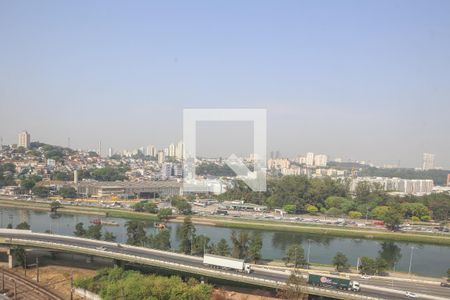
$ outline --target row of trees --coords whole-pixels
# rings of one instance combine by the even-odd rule
[[[403,198],[391,196],[379,185],[366,182],[359,183],[352,195],[349,190],[349,180],[334,180],[328,177],[310,179],[305,176],[285,176],[281,178],[269,180],[266,192],[252,192],[242,181],[236,180],[233,188],[218,196],[222,200],[241,199],[251,203],[266,205],[272,208],[282,208],[289,213],[307,213],[314,214],[321,213],[336,217],[347,216],[354,218],[368,217],[383,220],[389,215],[388,211],[393,207],[393,203],[399,203],[402,207],[393,209],[400,214],[401,218],[426,221],[433,219],[438,221],[447,220],[450,212],[450,196],[443,194],[435,194],[427,196],[417,197],[412,196]]]
[[[102,228],[103,226],[100,224],[95,224],[91,225],[86,228],[85,228],[83,223],[81,222],[76,224],[74,234],[75,236],[93,239],[100,240],[103,238],[103,240],[108,241],[116,241],[116,236],[111,232],[105,231],[107,232],[103,233]]]
[[[360,259],[359,268],[361,274],[365,274],[374,275],[374,274],[383,275],[387,269],[392,268],[397,261],[401,258],[400,248],[390,241],[383,244],[378,257],[374,259],[365,256]],[[309,263],[305,257],[305,252],[302,246],[297,244],[295,244],[288,247],[286,251],[286,255],[283,259],[286,265],[290,265],[295,268],[300,267],[307,268]],[[337,252],[332,261],[332,264],[338,272],[348,271],[350,268],[350,264],[346,255],[341,252]]]
[[[230,238],[233,245],[230,247],[225,239],[221,239],[218,243],[212,243],[209,237],[202,234],[198,234],[195,226],[192,221],[190,216],[186,216],[181,226],[177,228],[177,237],[179,241],[179,252],[192,255],[202,256],[206,253],[215,254],[225,256],[232,256],[236,258],[244,259],[253,261],[257,261],[261,259],[261,252],[263,244],[262,239],[260,234],[256,232],[252,234],[247,231],[232,231]],[[139,246],[146,246],[157,249],[166,250],[171,250],[170,235],[170,231],[166,229],[160,230],[155,234],[147,235],[145,228],[145,223],[140,221],[130,221],[126,223],[127,231],[127,244]]]

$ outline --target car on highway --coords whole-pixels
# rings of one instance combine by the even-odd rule
[[[409,298],[417,298],[417,294],[414,293],[409,291],[406,291],[405,294],[406,297]]]
[[[363,273],[360,277],[363,279],[371,279],[371,276],[364,274]]]
[[[97,250],[105,251],[107,249],[103,246],[99,246],[99,247],[94,248]]]
[[[441,282],[440,285],[442,287],[450,287],[450,282]]]

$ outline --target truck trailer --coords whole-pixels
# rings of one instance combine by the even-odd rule
[[[316,286],[328,287],[337,289],[355,291],[360,291],[360,286],[359,282],[355,281],[345,278],[332,276],[328,276],[315,274],[309,274],[308,277],[308,284],[310,284]]]
[[[249,273],[251,272],[251,268],[250,264],[246,264],[244,260],[221,256],[209,254],[205,254],[203,258],[203,264],[206,266],[215,267],[223,269],[227,269],[234,270],[241,272]]]

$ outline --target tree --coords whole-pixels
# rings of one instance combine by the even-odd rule
[[[26,252],[24,248],[19,246],[17,246],[13,248],[12,249],[13,254],[16,259],[18,265],[22,266],[22,268],[25,268],[26,260]]]
[[[170,208],[162,208],[164,209],[160,209],[157,215],[158,219],[162,221],[166,221],[167,222],[172,215],[172,209]]]
[[[318,210],[318,208],[316,206],[308,204],[307,206],[306,204],[306,208],[305,206],[307,212],[310,214],[314,215],[317,214]]]
[[[179,197],[173,197],[171,200],[171,205],[175,207],[178,211],[180,213],[184,215],[187,215],[192,213],[192,206],[185,200]]]
[[[127,221],[126,225],[125,225],[127,229],[127,244],[133,245],[136,246],[143,246],[145,243],[147,239],[146,238],[145,225],[144,223],[140,221],[136,221],[132,220],[133,221]]]
[[[358,219],[362,217],[362,213],[357,211],[350,211],[348,214],[349,217],[353,219]]]
[[[369,257],[362,257],[360,261],[360,267],[359,265],[360,272],[361,274],[376,275],[374,274],[382,275],[386,270],[388,266],[388,263],[383,259],[379,257],[379,258],[375,259],[375,260]]]
[[[86,234],[86,230],[84,228],[84,224],[81,222],[80,222],[76,224],[75,228],[74,235],[78,237],[84,237]]]
[[[166,229],[164,229],[159,231],[156,235],[152,236],[149,237],[150,244],[152,248],[163,250],[169,250],[171,249],[170,236],[170,231]]]
[[[377,270],[375,262],[372,258],[363,256],[360,260],[360,262],[359,269],[361,274],[373,275],[375,274]]]
[[[234,258],[245,259],[248,255],[248,249],[250,240],[249,233],[246,231],[242,231],[236,232],[238,231],[233,230],[231,234],[231,240],[233,245],[232,250],[232,255]]]
[[[374,219],[382,220],[384,219],[386,215],[389,210],[389,207],[387,206],[376,206],[371,212],[372,217],[376,218]]]
[[[75,188],[67,186],[63,186],[65,187],[60,188],[58,192],[63,198],[76,198],[77,196],[77,190],[76,192]]]
[[[133,205],[133,207],[134,211],[141,212],[156,213],[158,212],[158,208],[156,204],[147,200],[143,201],[141,201]]]
[[[29,178],[25,178],[27,179],[23,179],[20,184],[22,188],[28,191],[30,190],[35,186],[36,182],[33,180]]]
[[[391,268],[400,260],[402,256],[401,252],[401,248],[391,241],[386,241],[381,243],[381,250],[377,253],[379,253],[379,257],[385,260],[390,268]]]
[[[292,273],[287,280],[285,286],[280,289],[277,293],[279,297],[283,299],[298,300],[304,300],[308,299],[307,288],[307,283],[301,274]]]
[[[223,256],[227,256],[230,255],[230,248],[228,245],[227,241],[223,238],[213,247],[212,246],[211,253],[214,254]]]
[[[376,273],[379,275],[383,275],[388,268],[388,264],[383,258],[379,257],[375,260]]]
[[[62,207],[60,202],[58,201],[52,201],[50,204],[50,208],[51,212],[55,212],[54,213],[58,211],[56,210]]]
[[[180,251],[184,253],[185,254],[190,254],[192,250],[192,242],[195,235],[195,231],[196,231],[195,227],[190,216],[186,216],[180,229],[179,236],[180,234]]]
[[[42,198],[45,198],[49,196],[49,192],[50,192],[49,188],[42,186],[35,186],[34,188],[33,186],[32,193],[35,195]]]
[[[397,230],[402,222],[402,218],[403,214],[400,205],[396,201],[389,206],[389,209],[385,215],[384,219],[385,225],[388,229],[393,230]]]
[[[16,227],[16,229],[25,230],[30,230],[31,227],[27,222],[23,222],[19,224]]]
[[[333,207],[329,209],[326,212],[327,215],[333,217],[337,217],[342,215],[342,211],[340,209]]]
[[[104,234],[104,239],[105,241],[114,242],[116,241],[116,237],[112,232],[106,231]]]
[[[260,234],[258,233],[254,233],[250,241],[249,245],[248,254],[248,258],[255,263],[259,260],[260,260],[262,256],[261,253],[263,242]]]
[[[102,236],[102,225],[100,224],[93,224],[95,225],[90,225],[87,230],[85,236],[88,238],[93,239],[100,240]]]
[[[296,212],[296,205],[294,204],[287,204],[283,206],[283,210],[287,213],[290,214],[292,214]]]
[[[304,248],[299,245],[294,245],[296,244],[289,246],[286,252],[286,256],[283,259],[286,265],[293,264],[294,268],[296,268],[300,266],[306,266],[307,264],[305,257]]]
[[[350,266],[348,262],[348,259],[343,253],[339,252],[338,251],[333,259],[333,264],[338,272],[346,271],[348,270]]]
[[[210,241],[210,238],[204,235],[194,235],[192,241],[192,255],[194,255],[203,256],[205,252],[209,247],[208,245]]]

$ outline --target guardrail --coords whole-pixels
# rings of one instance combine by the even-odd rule
[[[129,254],[119,253],[78,246],[52,242],[38,241],[16,238],[7,237],[0,241],[0,243],[12,245],[28,246],[33,247],[72,252],[108,258],[146,265],[154,266],[183,272],[221,279],[274,288],[282,288],[286,282],[265,279],[248,275],[226,272],[218,270],[185,265],[173,262],[159,260],[151,258],[146,258]],[[310,294],[341,299],[357,299],[376,300],[381,298],[376,298],[354,293],[327,289],[311,286],[305,286],[305,292]],[[156,250],[156,252],[173,255],[173,253]],[[78,238],[73,238],[91,242],[95,242],[93,240]],[[106,243],[108,244],[117,245],[117,243]],[[141,250],[144,248],[132,247]],[[68,239],[64,235],[63,239]],[[55,237],[54,234],[49,236]],[[102,242],[100,244],[106,244]],[[187,256],[178,254],[181,256]]]

